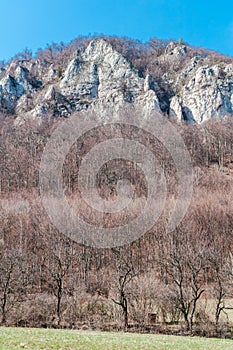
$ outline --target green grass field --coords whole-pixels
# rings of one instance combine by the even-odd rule
[[[135,350],[139,349],[148,350],[189,350],[193,349],[198,350],[233,350],[233,340],[210,339],[194,337],[183,337],[160,335],[153,335],[126,333],[111,333],[84,331],[58,330],[48,329],[6,328],[2,327],[0,330],[0,350],[24,349],[28,349],[32,350],[36,349],[40,350],[61,349],[71,350],[75,349],[86,350]]]

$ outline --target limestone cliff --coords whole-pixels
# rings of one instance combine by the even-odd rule
[[[145,112],[155,108],[162,111],[179,120],[200,123],[215,116],[222,117],[233,114],[233,63],[219,62],[211,64],[199,55],[186,60],[188,53],[187,47],[182,43],[170,42],[158,60],[158,65],[168,66],[168,72],[166,72],[156,80],[156,75],[143,74],[137,69],[105,39],[92,39],[84,51],[76,50],[65,66],[60,67],[59,73],[54,63],[42,68],[40,59],[22,60],[14,61],[2,69],[0,75],[0,110],[17,116],[16,120],[20,122],[26,119],[40,119],[47,115],[52,116],[68,116],[76,111],[93,107],[97,112],[102,110],[106,107],[117,108],[124,103],[138,105],[144,108]],[[161,88],[162,84],[167,84],[171,92],[161,94]],[[178,62],[181,67],[178,72],[172,68]]]

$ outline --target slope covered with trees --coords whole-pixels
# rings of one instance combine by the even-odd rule
[[[54,98],[40,122],[31,113],[31,104],[39,105],[42,87],[60,83],[66,74],[74,71],[79,65],[72,65],[78,57],[87,57],[93,38],[79,38],[67,45],[50,45],[44,50],[39,50],[34,58],[29,51],[22,52],[6,64],[2,63],[0,80],[5,81],[6,75],[15,76],[15,91],[23,86],[32,92],[20,96],[17,108],[8,108],[4,93],[1,98],[0,147],[0,217],[0,312],[1,324],[20,326],[61,327],[87,327],[106,330],[116,329],[173,332],[188,332],[206,335],[232,336],[233,313],[233,240],[233,120],[230,113],[204,121],[200,124],[175,120],[169,112],[172,99],[189,80],[188,67],[193,63],[197,69],[207,65],[220,67],[218,78],[207,69],[200,77],[212,75],[221,88],[227,75],[226,71],[232,64],[232,59],[203,49],[192,48],[182,42],[174,43],[153,39],[145,44],[124,38],[104,37],[95,52],[101,47],[121,61],[131,79],[146,94],[152,89],[154,99],[158,98],[158,108],[182,137],[190,154],[194,171],[194,190],[190,206],[181,224],[171,233],[166,232],[167,218],[178,191],[177,175],[174,162],[166,147],[151,135],[128,125],[123,128],[119,125],[95,128],[85,134],[74,143],[66,157],[63,168],[63,185],[66,198],[76,211],[90,223],[109,228],[134,218],[137,214],[137,205],[126,215],[108,213],[100,217],[82,200],[78,180],[78,174],[82,160],[94,145],[112,138],[125,138],[139,141],[156,155],[158,161],[165,174],[167,186],[166,205],[162,214],[152,229],[136,240],[127,245],[109,248],[95,248],[73,241],[55,228],[43,207],[39,189],[39,170],[44,149],[55,129],[75,111],[70,110],[67,114],[55,114],[68,101]],[[135,202],[146,199],[148,194],[145,176],[136,165],[121,159],[106,163],[99,171],[96,184],[100,196],[110,202],[117,196],[117,181],[125,178],[133,184]],[[137,100],[138,96],[129,93],[128,86],[120,86],[126,111],[130,102]],[[28,118],[18,124],[18,109],[23,103],[23,113],[29,113]],[[89,97],[78,106],[87,105],[87,116],[91,115]],[[30,94],[38,93],[36,102],[30,102]],[[72,77],[77,87],[80,82],[76,72]],[[207,89],[213,82],[204,80]],[[87,59],[82,67],[89,67]],[[29,110],[25,110],[25,97]],[[128,113],[137,112],[132,107]],[[77,57],[71,62],[74,52]]]
[[[1,319],[3,324],[39,326],[64,326],[71,327],[86,324],[92,327],[129,327],[130,325],[153,328],[158,321],[157,327],[180,321],[180,325],[190,331],[197,330],[211,334],[229,321],[225,315],[230,314],[233,278],[232,269],[232,229],[233,225],[232,186],[233,182],[232,153],[233,149],[232,118],[222,120],[216,120],[197,126],[174,124],[183,137],[191,155],[195,172],[195,186],[191,205],[183,221],[173,234],[166,234],[166,210],[152,230],[130,245],[118,248],[100,249],[80,245],[64,236],[55,229],[42,206],[39,191],[39,169],[42,152],[50,135],[61,121],[51,123],[45,122],[38,127],[31,124],[16,128],[10,119],[1,123],[1,251],[0,255],[1,263],[0,285]],[[63,174],[64,186],[68,200],[73,203],[79,194],[77,177],[80,161],[92,146],[111,135],[100,129],[85,139],[80,140],[71,148],[64,165]],[[166,171],[168,187],[168,201],[173,199],[176,188],[176,182],[173,163],[161,145],[153,139],[150,146],[160,152],[161,163]],[[116,183],[112,179],[119,164],[109,163],[100,175],[98,183],[100,192],[107,200],[112,196]],[[132,182],[136,184],[135,189],[136,196],[141,197],[146,195],[143,174],[130,172]],[[116,223],[116,218],[107,216],[103,218],[102,224],[109,228]],[[89,221],[100,224],[93,213],[89,213]],[[122,163],[126,174],[129,170],[128,165]],[[146,135],[141,135],[143,142],[148,144]],[[85,204],[80,210],[86,212]],[[132,130],[127,130],[128,134],[132,136]],[[125,218],[117,217],[117,222]],[[120,130],[114,129],[114,135]]]

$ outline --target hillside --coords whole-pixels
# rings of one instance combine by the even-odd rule
[[[0,219],[0,321],[2,325],[41,327],[85,328],[104,330],[123,330],[232,337],[233,315],[233,200],[233,63],[231,58],[204,49],[191,47],[183,42],[163,41],[154,38],[145,44],[125,38],[102,37],[98,38],[79,38],[67,45],[50,45],[44,50],[39,50],[34,58],[27,50],[1,66],[0,81]],[[170,231],[167,227],[174,212],[179,219]],[[149,214],[156,216],[151,222]]]

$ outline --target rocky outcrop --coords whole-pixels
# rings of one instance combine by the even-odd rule
[[[185,120],[189,122],[195,122],[200,123],[214,117],[222,117],[233,114],[233,65],[229,64],[224,67],[220,65],[215,65],[211,67],[206,66],[200,67],[189,76],[189,81],[180,90],[178,94],[171,99],[170,108],[170,115],[175,116],[180,120]]]
[[[166,55],[171,57],[172,55],[175,59],[175,57],[184,56],[187,54],[187,49],[186,45],[182,44],[183,43],[178,43],[178,44],[172,41],[167,45],[165,52]]]
[[[42,116],[49,113],[60,116],[67,116],[73,112],[89,108],[94,108],[97,112],[107,106],[111,108],[117,108],[124,103],[132,103],[142,106],[146,109],[160,108],[158,99],[154,90],[154,86],[149,76],[144,79],[139,74],[124,57],[112,48],[112,46],[102,39],[91,41],[87,48],[82,54],[78,51],[75,52],[73,58],[67,66],[60,80],[54,83],[55,70],[50,67],[46,79],[42,79],[48,82],[43,89],[40,90],[34,99],[34,108],[23,114],[20,118],[28,118],[38,116]],[[19,108],[17,109],[19,114],[23,109],[21,103]],[[49,75],[51,79],[49,82]]]
[[[36,93],[37,89],[41,86],[41,82],[34,78],[27,67],[32,68],[31,62],[24,62],[23,65],[19,62],[14,62],[4,70],[3,69],[0,79],[0,110],[3,110],[12,113],[20,111],[28,110],[29,107],[28,100],[30,98]],[[34,105],[30,104],[32,106]]]
[[[5,75],[0,81],[0,99],[1,107],[5,108],[8,111],[12,112],[16,106],[17,102],[20,98],[22,96],[27,93],[32,93],[33,91],[33,87],[31,84],[28,79],[28,73],[29,73],[27,69],[20,66],[18,66],[15,71],[15,72],[14,76],[10,75],[8,71],[7,71]]]
[[[88,104],[95,101],[95,105],[99,103],[119,103],[124,101],[130,103],[135,102],[139,96],[146,100],[150,101],[151,105],[159,107],[157,97],[155,93],[149,96],[147,92],[150,88],[147,82],[148,76],[145,80],[139,76],[138,72],[133,69],[130,64],[122,55],[112,49],[112,47],[103,40],[95,40],[90,43],[83,55],[75,57],[68,66],[64,74],[64,77],[59,84],[59,89],[62,94],[68,98],[73,97],[73,101],[76,105],[85,100]],[[143,87],[147,84],[147,88]]]
[[[170,70],[169,74],[165,73],[158,81],[147,74],[144,78],[124,56],[117,51],[106,41],[102,39],[93,39],[84,51],[77,50],[66,66],[58,68],[51,63],[42,67],[40,60],[17,61],[1,70],[0,77],[0,109],[8,112],[17,114],[17,121],[21,122],[25,119],[32,119],[41,120],[40,117],[48,116],[67,116],[78,110],[92,108],[97,112],[106,109],[117,109],[125,103],[133,104],[141,107],[147,112],[153,109],[164,110],[164,104],[169,115],[180,120],[199,123],[215,116],[222,117],[229,114],[233,114],[233,65],[220,62],[210,65],[200,56],[186,59],[188,52],[187,46],[180,42],[178,43],[170,42],[163,53],[158,59],[158,63],[165,64]],[[167,96],[158,93],[163,85],[170,84],[172,93]],[[178,73],[170,68],[174,66],[181,61],[181,68]]]

